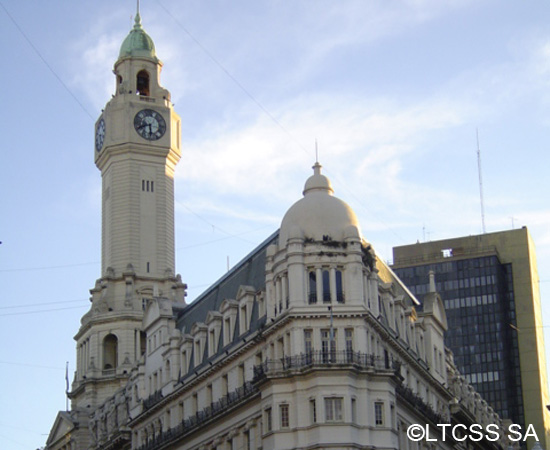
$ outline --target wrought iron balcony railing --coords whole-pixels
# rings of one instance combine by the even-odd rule
[[[358,369],[387,370],[397,372],[400,368],[400,363],[399,361],[361,352],[328,350],[329,351],[314,351],[307,353],[276,359],[269,359],[258,365],[254,366],[254,381],[269,376],[283,374],[288,371],[301,370],[317,367],[341,367],[350,366]]]

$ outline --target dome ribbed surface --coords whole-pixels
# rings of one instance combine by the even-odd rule
[[[294,238],[312,239],[317,241],[324,240],[328,238],[334,241],[342,241],[347,238],[361,238],[359,222],[355,213],[345,202],[333,196],[333,190],[329,179],[320,173],[321,167],[317,162],[314,167],[314,175],[307,180],[304,189],[304,197],[294,204],[286,213],[281,224],[279,244],[283,248],[289,239]]]
[[[144,30],[141,25],[140,15],[137,13],[135,20],[135,25],[123,42],[120,49],[119,55],[119,59],[129,57],[145,57],[157,60],[156,56],[155,47],[152,39]]]

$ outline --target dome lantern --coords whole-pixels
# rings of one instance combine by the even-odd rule
[[[334,191],[330,181],[326,176],[321,174],[321,166],[317,161],[313,167],[314,174],[306,181],[303,192],[304,197],[295,203],[286,213],[281,224],[279,242],[280,248],[286,246],[289,239],[298,238],[316,241],[326,240],[341,241],[350,238],[361,239],[359,222],[356,215],[349,205],[333,195]]]
[[[142,57],[151,59],[155,61],[158,61],[156,54],[154,43],[151,37],[146,33],[141,24],[141,19],[139,11],[136,14],[134,26],[133,28],[123,42],[120,49],[119,56],[119,60],[124,58],[133,57]]]

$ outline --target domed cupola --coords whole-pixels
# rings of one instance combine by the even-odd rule
[[[140,14],[138,10],[135,19],[135,23],[133,28],[122,44],[119,53],[119,60],[130,57],[141,57],[151,59],[157,63],[158,59],[156,56],[155,47],[152,39],[145,31],[142,27]]]
[[[321,174],[321,166],[317,161],[313,167],[314,173],[306,182],[303,190],[304,197],[297,202],[288,210],[283,219],[280,230],[279,247],[282,248],[286,246],[289,239],[298,238],[316,241],[328,240],[337,241],[342,241],[349,238],[361,239],[359,222],[353,210],[343,201],[333,196],[334,192],[330,181],[327,177]]]

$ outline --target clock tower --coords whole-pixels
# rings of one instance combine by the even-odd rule
[[[143,29],[138,11],[133,28],[122,44],[114,69],[116,80],[116,91],[95,124],[94,160],[102,176],[102,240],[101,275],[91,292],[91,310],[81,318],[81,327],[75,337],[77,344],[77,368],[70,395],[73,411],[88,413],[124,386],[132,368],[144,352],[146,337],[141,329],[144,309],[149,299],[160,296],[179,303],[184,303],[185,287],[180,276],[175,274],[174,206],[174,172],[181,155],[180,118],[173,109],[169,91],[160,85],[161,61],[157,58],[153,41]]]

